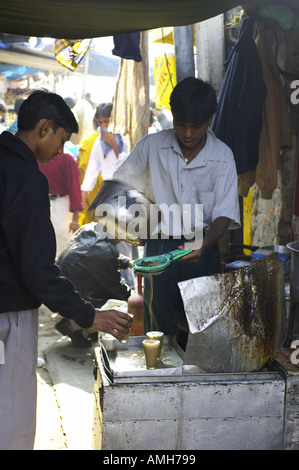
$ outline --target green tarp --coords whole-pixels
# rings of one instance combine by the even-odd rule
[[[79,38],[88,38],[117,35],[169,26],[182,26],[195,23],[217,15],[239,5],[239,0],[10,0],[2,3],[0,18],[0,32],[18,35],[72,39]]]

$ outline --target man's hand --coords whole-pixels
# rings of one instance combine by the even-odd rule
[[[69,226],[69,233],[75,233],[80,227],[80,223],[75,221],[72,221]]]
[[[206,235],[203,239],[202,248],[194,250],[189,254],[180,259],[180,261],[194,263],[198,262],[203,253],[213,244],[217,242],[223,236],[225,232],[228,228],[230,219],[226,217],[219,217],[214,220],[209,229]],[[182,245],[177,248],[181,249],[186,248]]]
[[[198,262],[203,252],[202,249],[198,249],[200,250],[194,250],[190,253],[181,258],[180,257],[180,261],[185,262],[195,263]],[[179,246],[178,248],[183,250],[184,248],[183,244],[182,246]]]
[[[96,309],[95,314],[94,322],[92,326],[93,329],[113,335],[116,339],[121,340],[123,336],[119,333],[128,334],[132,321],[131,317],[125,313],[117,311],[112,309],[106,310],[100,310]]]

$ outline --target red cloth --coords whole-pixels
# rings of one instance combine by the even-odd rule
[[[64,154],[58,155],[47,164],[38,163],[40,171],[47,177],[49,184],[49,190],[50,194],[58,195],[62,196],[69,195],[70,201],[70,211],[83,210],[79,176],[79,168],[76,159],[71,155],[65,152]]]

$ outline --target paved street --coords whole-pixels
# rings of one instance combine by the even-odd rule
[[[40,309],[39,345],[39,356],[45,360],[45,366],[37,369],[38,387],[37,416],[37,428],[35,444],[35,450],[90,450],[92,446],[93,384],[93,371],[92,367],[93,357],[93,348],[87,349],[75,348],[68,339],[57,332],[54,326],[60,317],[50,311],[43,305]]]

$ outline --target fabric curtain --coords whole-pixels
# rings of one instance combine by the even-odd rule
[[[143,32],[140,36],[140,52],[143,59],[140,63],[133,60],[121,59],[119,74],[117,82],[114,103],[113,117],[114,131],[120,133],[131,149],[133,149],[137,142],[148,133],[150,114],[149,81],[148,46],[148,32]]]

